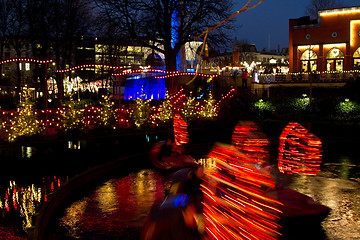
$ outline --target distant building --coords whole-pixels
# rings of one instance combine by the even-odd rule
[[[289,66],[290,72],[310,72],[317,71],[321,72],[328,71],[328,72],[335,71],[341,72],[351,70],[360,69],[360,7],[350,7],[337,9],[323,10],[318,12],[318,19],[312,21],[309,16],[296,19],[289,19]]]

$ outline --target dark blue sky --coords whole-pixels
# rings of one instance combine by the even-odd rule
[[[236,24],[243,26],[236,30],[237,40],[247,39],[249,43],[255,43],[258,50],[265,48],[268,50],[270,44],[270,49],[277,49],[279,43],[281,48],[288,47],[288,27],[289,19],[299,18],[306,15],[305,11],[311,0],[264,0],[264,2],[255,8],[240,14],[235,17]],[[349,6],[360,6],[359,0],[343,0],[344,5]],[[235,6],[234,12],[238,11],[248,0],[238,0]],[[260,0],[253,0],[254,3]]]

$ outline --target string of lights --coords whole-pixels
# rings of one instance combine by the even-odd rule
[[[49,63],[54,61],[50,59],[44,60],[37,59],[31,58],[10,58],[12,59],[8,59],[6,60],[0,61],[0,65],[13,62],[27,62],[42,63],[40,64],[45,63]]]

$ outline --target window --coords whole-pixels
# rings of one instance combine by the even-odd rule
[[[303,72],[307,72],[316,71],[317,69],[317,56],[316,52],[310,49],[306,49],[302,54],[300,59],[301,61],[301,71]]]
[[[360,70],[360,48],[359,48],[354,52],[353,57],[353,68],[356,70]]]
[[[25,63],[25,69],[26,71],[30,71],[30,63]]]
[[[344,59],[344,55],[342,51],[338,48],[334,48],[330,49],[326,57],[326,61],[327,71],[343,71]]]

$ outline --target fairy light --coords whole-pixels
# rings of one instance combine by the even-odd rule
[[[167,74],[163,76],[158,76],[154,78],[158,78],[156,79],[164,77],[166,78],[170,77],[185,76],[192,76],[196,75],[201,77],[212,78],[218,77],[218,75],[216,74],[206,74],[196,73],[198,74],[194,73],[180,72],[176,72],[170,73],[172,72],[167,72]]]
[[[215,103],[215,98],[214,100],[211,92],[210,92],[207,99],[204,100],[204,105],[201,109],[200,114],[201,117],[206,118],[215,118],[213,117],[217,116],[217,105]]]
[[[30,58],[12,58],[10,59],[5,60],[1,61],[0,60],[0,65],[8,63],[17,62],[29,62],[40,63],[40,64],[53,62],[54,61],[49,59],[47,60],[42,60]]]
[[[61,123],[63,124],[59,127],[62,129],[66,132],[73,129],[78,128],[80,128],[83,123],[82,119],[83,119],[84,114],[84,110],[78,109],[77,108],[77,103],[73,98],[74,93],[70,93],[68,96],[69,100],[65,102],[63,107],[60,111],[62,118]]]
[[[103,101],[100,102],[100,105],[102,105],[102,108],[100,114],[100,121],[106,126],[110,126],[112,122],[116,121],[113,109],[114,103],[111,99],[110,96],[104,96]]]
[[[322,156],[321,154],[322,150],[321,151],[322,144],[320,139],[314,135],[308,132],[309,131],[298,123],[294,122],[291,122],[284,128],[280,136],[279,144],[278,167],[280,172],[285,173],[292,174],[297,173],[307,175],[315,175],[320,172],[320,167]]]
[[[134,108],[131,112],[131,116],[135,124],[138,128],[145,124],[149,119],[150,113],[150,101],[152,100],[145,100],[142,98],[138,99],[136,99],[135,102],[136,103]]]
[[[112,76],[121,76],[136,73],[155,73],[172,74],[177,73],[177,71],[169,71],[157,69],[125,69],[127,70],[123,70],[123,72],[119,73],[113,73]]]
[[[42,127],[40,126],[40,122],[36,113],[34,112],[30,94],[25,87],[20,95],[22,100],[18,106],[17,114],[14,117],[10,122],[10,127],[8,139],[9,142],[13,142],[22,136],[30,136],[42,132]]]
[[[319,11],[319,14],[321,17],[326,16],[330,16],[344,14],[356,14],[360,13],[360,8],[358,7],[354,7],[350,8],[343,8],[339,9],[327,10]]]
[[[82,70],[84,68],[99,68],[116,69],[122,69],[127,67],[125,66],[116,66],[112,65],[96,64],[83,64],[85,65],[80,65],[56,71],[57,72],[61,73],[70,72],[77,70]]]

